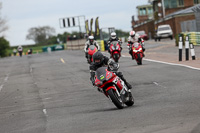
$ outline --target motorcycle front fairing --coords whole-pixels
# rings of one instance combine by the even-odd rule
[[[88,59],[89,63],[93,62],[93,58],[92,57],[94,53],[98,51],[96,47],[94,45],[90,45],[88,49]]]
[[[136,59],[137,57],[137,53],[141,53],[142,54],[140,54],[142,58],[143,54],[142,53],[143,53],[141,44],[137,43],[135,43],[132,45],[132,49],[133,55]]]
[[[122,95],[120,95],[123,91],[121,90],[127,90],[127,88],[125,88],[124,83],[116,74],[112,72],[107,70],[107,67],[102,67],[100,68],[99,68],[96,70],[96,74],[95,85],[100,88],[102,88],[106,96],[107,96],[107,92],[109,89],[113,89],[117,92],[120,97]]]

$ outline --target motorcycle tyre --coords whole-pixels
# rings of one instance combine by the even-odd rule
[[[113,57],[114,61],[118,63],[118,59],[120,58],[115,58],[115,56]]]
[[[138,65],[142,65],[142,59],[140,55],[140,53],[138,53],[137,56],[138,60],[137,58],[137,63]]]
[[[107,92],[110,98],[114,104],[118,109],[123,109],[124,107],[124,103],[121,101],[123,100],[119,101],[119,97],[120,99],[122,98],[118,96],[116,92],[112,89],[108,90]]]
[[[130,100],[124,103],[128,106],[132,106],[134,103],[134,99],[131,92],[129,92],[129,98]]]

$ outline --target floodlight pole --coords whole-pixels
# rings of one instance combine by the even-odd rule
[[[165,18],[165,9],[164,0],[162,0],[162,4],[163,14],[163,18]]]

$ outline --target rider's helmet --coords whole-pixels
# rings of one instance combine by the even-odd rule
[[[90,36],[88,37],[90,44],[93,44],[94,38],[94,36]]]
[[[111,33],[111,38],[114,39],[116,39],[116,33],[114,32]]]
[[[101,65],[103,63],[104,59],[104,58],[103,54],[99,51],[97,51],[97,52],[93,54],[93,61],[95,65]]]
[[[134,36],[135,38],[135,31],[130,31],[129,35],[133,38]]]

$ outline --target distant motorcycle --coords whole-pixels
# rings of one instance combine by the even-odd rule
[[[113,58],[115,62],[119,62],[118,61],[121,56],[121,50],[120,45],[118,41],[114,41],[112,42],[111,42],[110,46],[109,50],[110,48],[110,53],[112,58]]]
[[[135,42],[132,46],[132,54],[138,65],[142,65],[143,52],[141,44],[137,42]]]
[[[94,45],[90,45],[88,49],[88,56],[87,60],[90,65],[92,61],[93,63],[93,58],[92,57],[94,53],[98,51],[98,50]]]
[[[106,68],[108,67],[101,67],[97,69],[95,73],[95,86],[97,86],[100,90],[102,92],[111,100],[118,109],[123,109],[124,107],[124,105],[131,106],[134,104],[134,99],[132,95],[130,90],[128,89],[123,80],[120,79],[114,72],[114,71],[110,71]],[[114,70],[114,68],[112,69]]]

